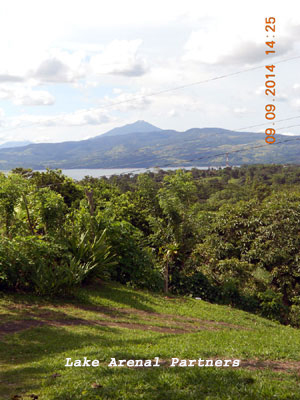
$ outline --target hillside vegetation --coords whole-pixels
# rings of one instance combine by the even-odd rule
[[[49,296],[73,294],[80,285],[99,279],[111,280],[137,287],[197,297],[215,303],[226,304],[267,317],[285,324],[300,325],[300,236],[299,232],[300,212],[300,168],[295,166],[286,167],[258,165],[240,168],[200,171],[202,170],[151,173],[98,179],[87,177],[80,182],[75,182],[58,171],[49,170],[43,173],[18,168],[8,175],[0,174],[0,288]]]
[[[121,127],[87,140],[62,142],[58,143],[36,143],[21,147],[0,149],[0,169],[7,170],[18,167],[38,169],[53,168],[112,168],[170,166],[220,166],[225,165],[225,153],[230,151],[230,164],[235,165],[265,163],[300,163],[300,141],[276,133],[276,143],[271,145],[265,144],[265,133],[240,132],[217,128],[195,128],[182,132],[171,130],[162,130],[143,121]]]
[[[20,168],[0,177],[0,287],[1,291],[0,356],[2,363],[0,398],[25,399],[157,399],[300,399],[298,374],[300,363],[299,349],[300,303],[300,166],[256,165],[216,170],[184,170],[97,178],[86,177],[78,183],[64,176],[60,170],[48,170],[42,173]],[[110,360],[152,360],[159,358],[161,367],[108,367]],[[214,366],[170,367],[171,358],[182,360],[211,360]],[[66,367],[66,359],[83,361],[84,357],[100,362],[97,367]],[[233,367],[233,360],[239,360],[240,366]],[[229,365],[221,367],[226,359]]]

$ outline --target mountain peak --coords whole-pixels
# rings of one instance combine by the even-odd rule
[[[143,120],[137,120],[139,121],[119,127],[113,129],[101,135],[96,136],[96,137],[111,136],[123,135],[133,133],[141,133],[154,132],[161,131],[161,129]]]

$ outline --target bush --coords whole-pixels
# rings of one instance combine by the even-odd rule
[[[94,267],[91,263],[80,263],[73,258],[54,267],[50,264],[39,265],[33,273],[31,278],[34,284],[34,291],[41,295],[63,295],[71,293],[86,277]]]
[[[72,261],[73,265],[78,265],[78,269],[87,271],[83,279],[91,279],[94,277],[103,278],[107,277],[112,267],[117,264],[115,255],[111,250],[111,246],[107,243],[106,234],[106,230],[104,230],[93,237],[88,230],[79,236],[74,234],[66,240],[68,250],[72,256]]]
[[[188,275],[182,273],[178,280],[178,287],[177,291],[179,294],[190,295],[194,297],[201,297],[201,299],[206,300],[212,302],[218,302],[219,298],[220,298],[220,294],[217,287],[210,283],[207,277],[199,271]]]
[[[143,235],[141,231],[128,222],[124,221],[119,222],[117,221],[107,225],[107,238],[112,247],[112,250],[118,255],[118,262],[114,267],[110,269],[110,278],[124,284],[131,284],[136,287],[147,288],[153,290],[161,289],[163,286],[163,282],[161,274],[158,270],[155,269],[151,249],[143,246]]]
[[[258,299],[256,295],[250,294],[242,294],[240,297],[239,303],[236,306],[241,309],[248,312],[254,312],[258,313],[259,311],[259,306],[260,304]]]
[[[66,248],[60,244],[54,243],[36,236],[31,236],[23,237],[17,236],[13,239],[1,238],[0,243],[0,284],[2,288],[25,291],[31,291],[41,295],[67,294],[85,278],[92,266],[87,263],[78,263],[75,259],[71,257]]]
[[[289,321],[291,325],[299,328],[300,326],[300,305],[294,304],[290,307],[289,320]]]
[[[292,326],[299,327],[300,327],[300,296],[294,296],[291,301],[292,301],[292,304],[290,308],[289,318],[289,322]]]
[[[224,304],[229,304],[233,306],[237,306],[241,304],[241,295],[238,287],[238,283],[233,279],[229,279],[225,281],[220,289],[221,295],[221,302]]]
[[[260,311],[261,315],[270,319],[276,320],[281,322],[285,322],[285,316],[288,315],[288,307],[283,304],[282,297],[283,297],[281,293],[277,293],[270,289],[269,289],[264,292],[260,292],[257,294],[260,304]]]

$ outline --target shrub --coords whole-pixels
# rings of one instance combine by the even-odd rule
[[[289,317],[289,321],[291,325],[296,327],[300,327],[300,296],[295,296],[291,299],[292,303],[292,304],[290,308]]]
[[[39,284],[43,285],[43,279],[45,279],[45,270],[50,274],[50,268],[53,272],[59,269],[61,263],[67,262],[67,258],[64,254],[64,250],[58,245],[35,236],[29,236],[25,237],[17,236],[11,240],[7,238],[1,238],[0,243],[0,275],[5,276],[2,280],[2,286],[12,289],[21,290],[27,290],[39,292]]]
[[[106,230],[104,230],[92,238],[89,231],[87,231],[78,236],[75,233],[66,240],[68,250],[72,256],[72,265],[78,265],[77,269],[86,272],[82,279],[90,279],[94,277],[104,278],[108,276],[111,267],[117,264],[115,255],[111,250],[112,246],[107,243],[106,234]]]
[[[262,316],[282,322],[284,323],[285,317],[288,313],[288,307],[283,304],[282,297],[283,297],[281,293],[277,293],[270,289],[269,289],[264,292],[258,292],[257,296],[260,302],[260,312]]]
[[[151,249],[142,245],[143,241],[143,235],[141,231],[128,222],[124,221],[119,222],[117,221],[107,225],[107,234],[108,240],[111,245],[113,250],[118,255],[118,262],[114,267],[110,269],[110,278],[124,284],[130,283],[134,286],[155,290],[163,288],[163,286],[161,273],[155,269]]]
[[[206,300],[212,302],[218,302],[220,297],[220,293],[217,287],[212,284],[206,276],[199,271],[188,275],[182,273],[178,280],[178,287],[177,292],[180,294],[191,295],[194,297],[201,297],[201,299]]]
[[[224,304],[229,304],[233,306],[237,306],[241,304],[241,295],[238,286],[238,282],[234,279],[229,279],[225,281],[220,289],[221,295],[221,302]]]
[[[95,267],[89,262],[80,262],[70,255],[65,246],[53,242],[36,236],[31,236],[23,237],[17,236],[13,239],[1,238],[0,243],[0,285],[4,288],[25,291],[31,291],[41,295],[45,295],[66,294],[73,290],[90,272]]]
[[[289,323],[290,321],[291,325],[299,328],[300,326],[300,305],[296,304],[293,304],[290,308],[289,319]]]

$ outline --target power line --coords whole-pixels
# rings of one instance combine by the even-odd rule
[[[297,125],[293,125],[285,127],[277,128],[276,127],[276,131],[280,130],[287,129],[300,126],[298,123]]]
[[[250,150],[260,148],[267,146],[270,146],[267,144],[263,144],[261,145],[257,145],[235,150],[225,152],[211,155],[207,155],[186,160],[183,161],[186,162],[190,162],[197,161],[205,159],[213,158],[222,156],[226,156],[230,154],[247,151]],[[293,141],[300,140],[300,137],[296,138],[283,140],[279,142],[274,142],[273,145],[275,144],[277,145],[282,144]],[[157,168],[164,168],[169,166],[173,166],[174,168],[174,164],[170,163],[159,166],[157,166]],[[129,173],[130,174],[134,172],[138,171],[142,168],[144,169],[143,167],[140,168],[129,172],[125,172],[121,174],[119,175],[121,175]],[[115,166],[116,169],[117,168],[128,168],[130,167],[122,166]],[[155,167],[149,167],[145,168],[147,171],[151,168],[156,168],[156,165]],[[135,163],[131,163],[131,165],[135,164],[140,163],[140,161]],[[116,174],[111,174],[113,175],[105,175],[107,176],[111,176]],[[110,168],[114,168],[115,167],[110,167]],[[287,128],[283,128],[281,129],[285,129]]]
[[[258,124],[241,128],[235,129],[235,131],[239,131],[247,129],[249,129],[261,126],[268,125],[271,123],[269,122],[264,122],[266,123]],[[296,116],[283,119],[276,120],[276,124],[277,123],[284,121],[300,118],[300,115]],[[289,128],[287,127],[285,128],[277,128],[276,130]]]
[[[117,105],[128,103],[139,100],[154,96],[159,95],[173,91],[179,90],[218,80],[237,75],[247,72],[263,68],[265,68],[265,65],[261,65],[259,66],[253,67],[222,75],[207,79],[167,89],[143,95],[133,97],[133,98],[111,103],[105,106],[98,108],[98,110],[106,110],[107,108],[111,108]],[[1,134],[8,131],[34,126],[40,122],[34,122],[29,124],[17,127],[13,127],[5,129],[3,129],[0,133]],[[299,56],[292,57],[279,60],[272,65],[283,63],[294,60],[300,58],[300,54]],[[84,113],[95,110],[95,108],[89,108],[91,109],[77,111],[77,113]],[[51,122],[52,122],[63,117],[62,115],[52,118]]]
[[[264,147],[270,145],[266,144],[262,144],[260,145],[251,146],[245,145],[248,147],[243,148],[216,154],[202,156],[191,159],[184,160],[185,163],[190,162],[202,160],[212,158],[224,156],[228,156],[230,154],[242,152],[255,149]],[[149,170],[152,168],[159,168],[172,167],[176,168],[173,163],[168,163],[160,166],[144,167],[137,168],[131,171],[127,171],[120,174],[119,175],[131,174],[139,171],[142,169]],[[296,138],[287,139],[279,142],[275,142],[271,145],[277,145],[282,144],[293,141],[300,140],[300,136]],[[107,169],[119,168],[118,169],[126,168],[130,169],[130,167],[122,165],[116,165],[115,166],[111,166]],[[47,185],[41,187],[55,186],[60,184],[64,184],[64,182],[58,183]],[[105,175],[105,177],[111,177],[117,174],[108,174],[110,175]],[[134,164],[138,164],[143,160],[141,160],[130,164],[132,165]],[[283,127],[280,129],[286,129],[290,127]],[[295,125],[292,127],[300,126],[300,125]],[[157,160],[152,160],[155,161]]]
[[[260,148],[267,146],[270,146],[267,144],[263,144],[261,145],[257,145],[235,150],[225,152],[212,155],[207,155],[186,160],[183,162],[189,162],[212,158],[216,157],[225,156],[227,157],[230,154],[247,151],[250,150]],[[149,167],[143,168],[145,167],[141,167],[137,169],[131,171],[127,171],[117,175],[119,175],[119,176],[127,174],[131,174],[135,172],[139,172],[142,169],[146,170],[146,171],[151,169],[152,168],[159,168],[172,167],[176,168],[172,163],[168,163],[160,166]],[[300,140],[300,137],[296,138],[283,140],[279,142],[275,142],[271,145],[278,145],[293,141]],[[38,188],[43,188],[53,186],[62,185],[60,184],[65,184],[65,182],[58,182],[52,184],[41,186]],[[119,168],[117,169],[125,168],[129,168],[131,167],[121,166],[117,165],[119,166],[115,166],[107,168],[108,169]],[[111,174],[109,175],[105,175],[98,178],[106,177],[110,177],[115,175],[117,174]],[[134,164],[139,163],[140,161],[135,163],[131,163],[131,165]]]
[[[263,145],[258,145],[230,151],[227,151],[222,153],[211,155],[207,155],[191,159],[185,160],[183,162],[190,162],[217,157],[224,156],[231,154],[245,151],[264,147],[270,145],[266,144],[261,144]],[[163,168],[174,165],[172,163],[168,163],[160,166],[148,167],[145,168],[143,167],[130,171],[124,172],[118,175],[131,174],[134,172],[140,171],[141,168],[148,170],[151,168]],[[272,143],[274,144],[281,144],[292,141],[300,140],[300,136],[296,138],[288,139],[277,142]],[[108,167],[107,169],[119,168],[118,169],[126,168],[130,169],[130,167],[122,165],[116,165]],[[300,126],[300,124],[289,126],[286,127],[276,128],[276,131],[290,128]],[[296,117],[291,117],[277,121],[277,122],[299,118],[300,116],[294,116]],[[64,183],[57,183],[44,186],[43,187],[53,186],[58,185]],[[135,164],[139,164],[140,162],[145,161],[144,159],[133,163],[131,161],[131,165]],[[112,174],[110,175],[105,175],[107,178],[116,174]],[[244,128],[240,128],[239,130],[250,128],[248,127]],[[265,123],[261,124],[255,126],[265,125]],[[153,159],[154,163],[157,160]]]

